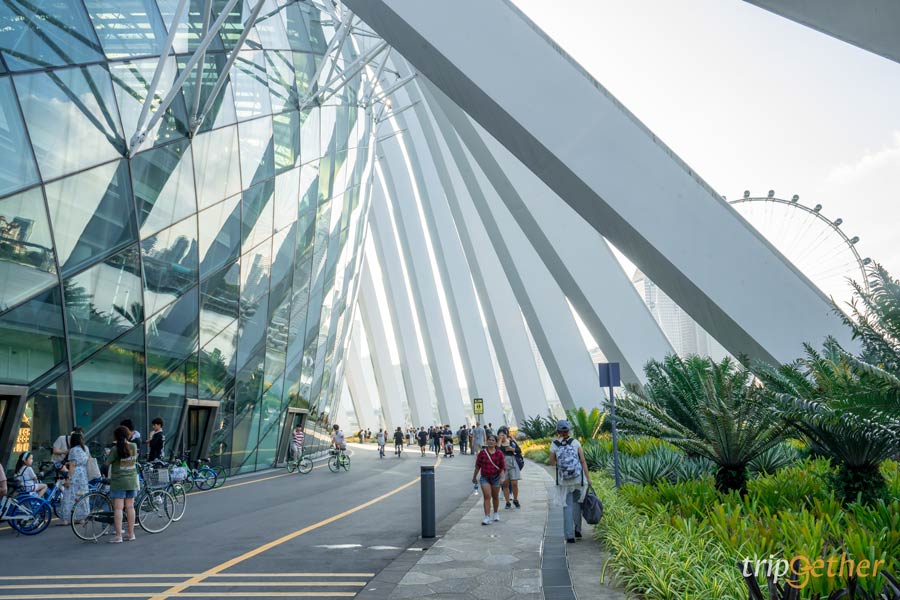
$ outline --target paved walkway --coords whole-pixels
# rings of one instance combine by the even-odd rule
[[[553,485],[552,478],[542,466],[528,460],[520,482],[521,510],[504,510],[501,498],[501,521],[487,526],[480,524],[483,514],[480,494],[472,494],[439,526],[438,541],[420,540],[418,547],[425,552],[417,557],[409,552],[383,571],[359,593],[359,600],[413,599],[446,600],[454,599],[491,600],[624,600],[628,598],[619,590],[599,582],[603,557],[598,543],[588,537],[573,545],[564,544],[561,531],[561,509],[548,505],[548,487]],[[585,524],[585,534],[590,532],[589,526]]]

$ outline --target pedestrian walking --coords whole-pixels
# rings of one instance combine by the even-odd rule
[[[567,543],[574,543],[576,538],[581,538],[582,521],[581,504],[585,496],[589,482],[587,474],[588,469],[584,456],[583,450],[578,440],[570,437],[570,424],[565,419],[557,422],[557,439],[551,442],[549,450],[549,457],[550,465],[556,467],[556,486],[559,502],[564,504],[564,535]]]
[[[398,458],[400,458],[403,450],[404,443],[404,436],[402,432],[401,427],[397,426],[395,433],[394,431],[395,452]]]
[[[473,452],[476,454],[480,453],[481,450],[484,446],[486,432],[484,427],[482,427],[480,423],[476,421],[476,425],[473,431],[474,436],[473,445]]]
[[[113,511],[115,536],[109,543],[123,543],[122,518],[123,507],[127,522],[127,535],[124,539],[128,541],[135,540],[134,530],[135,520],[134,500],[137,494],[139,484],[136,466],[138,455],[138,448],[136,444],[128,441],[131,431],[125,426],[120,426],[113,431],[115,444],[108,456],[106,461],[110,468],[110,490],[108,495],[113,501]]]
[[[480,484],[483,496],[483,505],[484,517],[482,521],[482,525],[490,525],[492,521],[496,522],[500,521],[499,511],[499,496],[501,484],[501,478],[505,468],[504,455],[497,447],[497,437],[492,435],[487,437],[487,447],[480,450],[476,458],[475,468],[471,482]]]
[[[485,428],[485,434],[486,436],[490,435],[494,435],[495,433],[492,426],[492,423],[489,422],[487,426]]]
[[[417,433],[417,439],[421,454],[423,458],[426,454],[426,445],[428,441],[428,433],[426,432],[424,427],[420,427],[420,429]]]
[[[460,428],[457,433],[458,440],[459,442],[460,454],[465,455],[468,444],[468,432],[467,428],[464,423]]]
[[[518,509],[520,508],[518,483],[521,477],[521,467],[524,462],[521,450],[517,442],[510,437],[508,427],[502,425],[498,430],[498,443],[499,449],[504,453],[505,467],[505,475],[502,485],[502,489],[505,500],[505,509],[510,509],[513,505]]]
[[[90,512],[90,507],[85,503],[80,503],[77,514],[73,512],[77,499],[89,491],[87,471],[88,460],[90,456],[81,433],[72,433],[69,440],[70,448],[68,452],[67,477],[63,483],[64,488],[60,508],[61,520],[56,524],[63,526],[69,525],[69,520],[73,519],[77,523],[81,522]]]
[[[435,425],[432,429],[432,434],[433,448],[435,457],[438,457],[441,449],[443,436],[441,428]]]
[[[382,460],[384,458],[385,454],[386,435],[384,429],[379,429],[377,435],[376,440],[378,447],[379,456]]]

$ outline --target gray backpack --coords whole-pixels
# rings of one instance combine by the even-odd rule
[[[561,478],[565,483],[570,483],[579,478],[583,480],[583,471],[577,448],[572,443],[573,439],[568,439],[564,441],[554,439],[553,443],[556,448],[557,478],[557,484]]]

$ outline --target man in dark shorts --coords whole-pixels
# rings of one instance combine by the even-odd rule
[[[424,457],[426,453],[426,447],[428,440],[428,434],[423,427],[420,428],[416,435],[419,447],[420,447],[421,455]]]
[[[395,450],[395,454],[399,459],[401,455],[403,450],[403,445],[404,437],[402,432],[401,427],[398,426],[394,434]]]

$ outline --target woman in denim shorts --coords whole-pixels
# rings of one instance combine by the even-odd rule
[[[134,502],[139,486],[137,467],[138,448],[135,443],[127,442],[131,432],[123,425],[114,430],[114,436],[115,444],[108,456],[106,462],[110,467],[110,489],[109,496],[113,501],[115,536],[109,543],[122,543],[122,512],[124,507],[127,521],[127,541],[135,540],[134,530],[135,520]]]
[[[483,495],[484,506],[484,514],[483,525],[490,525],[492,520],[496,522],[500,520],[498,511],[499,507],[499,495],[502,475],[505,469],[504,455],[497,447],[497,437],[492,434],[487,437],[487,446],[478,453],[472,480],[473,483],[480,483]],[[493,513],[491,513],[491,504],[493,508]],[[481,475],[479,479],[479,470]]]

